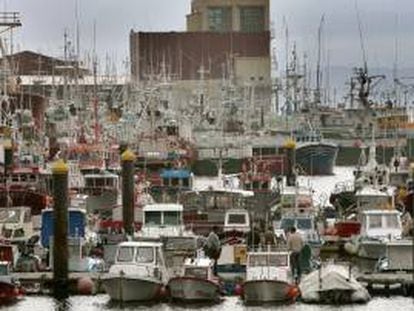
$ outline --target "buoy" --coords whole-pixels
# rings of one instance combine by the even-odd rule
[[[243,296],[243,286],[240,284],[235,284],[234,291],[234,295],[239,296]]]
[[[164,299],[168,297],[169,295],[169,289],[165,287],[161,287],[159,293],[159,297],[160,299]]]
[[[299,288],[296,286],[291,286],[288,290],[286,294],[289,299],[294,300],[299,296]]]
[[[78,279],[77,284],[77,288],[78,294],[83,295],[92,295],[94,291],[94,283],[90,277],[82,277]]]

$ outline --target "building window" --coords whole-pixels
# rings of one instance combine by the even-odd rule
[[[240,7],[240,24],[242,32],[261,32],[265,31],[265,12],[264,7],[250,6]]]
[[[216,31],[220,32],[231,31],[232,19],[232,12],[231,7],[212,7],[208,8],[208,27],[210,31]]]

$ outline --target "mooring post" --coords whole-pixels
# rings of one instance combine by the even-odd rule
[[[123,221],[123,225],[124,231],[127,236],[132,236],[134,232],[134,226],[133,228],[134,218],[134,205],[135,201],[134,192],[134,184],[135,162],[136,158],[134,154],[130,149],[126,149],[121,155],[122,167],[122,201]]]
[[[53,208],[54,220],[53,251],[53,285],[54,287],[53,294],[56,299],[63,299],[68,297],[68,243],[67,239],[68,225],[68,167],[63,160],[58,160],[52,165],[53,181],[53,194],[54,204]]]
[[[296,184],[296,174],[295,170],[296,162],[295,160],[296,156],[296,144],[292,139],[288,139],[284,144],[284,146],[282,146],[286,149],[287,161],[287,186],[295,186]]]

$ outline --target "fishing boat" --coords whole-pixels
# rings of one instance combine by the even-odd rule
[[[275,303],[294,301],[298,294],[298,290],[291,280],[291,273],[289,257],[289,251],[273,249],[269,247],[267,249],[248,252],[247,256],[246,279],[243,284],[243,299],[246,304]]]
[[[333,169],[335,165],[339,148],[337,144],[327,141],[323,138],[321,133],[310,126],[310,129],[304,129],[294,132],[294,137],[296,144],[296,165],[300,173],[313,176],[318,175],[333,175]]]
[[[238,178],[231,178],[228,176],[222,176],[222,179],[219,178],[214,184],[209,180],[204,183],[192,191],[183,192],[180,197],[180,201],[183,205],[184,221],[186,226],[190,226],[195,233],[203,235],[208,235],[211,230],[215,225],[222,233],[225,222],[225,215],[228,210],[241,209],[246,209],[250,212],[250,203],[254,198],[255,192],[239,189],[237,184]],[[256,205],[251,209],[263,210],[265,207]]]
[[[301,187],[297,185],[295,186],[287,186],[282,189],[280,203],[274,207],[273,218],[273,222],[276,237],[280,240],[287,240],[286,233],[293,227],[295,227],[301,235],[305,243],[311,245],[315,251],[320,247],[321,243],[320,237],[316,225],[316,210],[313,203],[313,192],[311,188],[307,187]]]
[[[187,258],[184,263],[181,274],[170,279],[167,286],[172,299],[188,302],[218,302],[221,294],[218,277],[214,276],[213,271],[213,261],[205,256],[202,251],[199,251],[196,258]]]
[[[396,210],[369,210],[367,211],[363,211],[361,215],[362,218],[361,223],[361,234],[353,240],[345,245],[345,250],[352,254],[355,254],[363,258],[377,260],[386,256],[386,246],[388,242],[397,241],[401,239],[402,235],[402,228],[400,212]]]
[[[19,283],[15,278],[10,275],[10,263],[6,261],[0,261],[0,305],[8,304],[15,301],[24,294]]]
[[[19,207],[12,207],[0,209],[0,221],[1,235],[5,238],[9,239],[13,243],[24,242],[28,240],[35,233],[31,216],[31,208],[26,206]]]
[[[162,298],[164,290],[164,286],[168,278],[166,269],[163,263],[162,244],[157,242],[134,242],[123,242],[119,244],[116,253],[115,264],[111,266],[109,272],[102,276],[102,280],[105,290],[112,300],[124,302],[145,302],[158,301]]]

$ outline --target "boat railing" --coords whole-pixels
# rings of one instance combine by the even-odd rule
[[[253,245],[248,247],[248,252],[253,252],[251,253],[260,252],[289,252],[287,245],[279,245],[281,244],[275,245],[268,244],[266,245]]]

